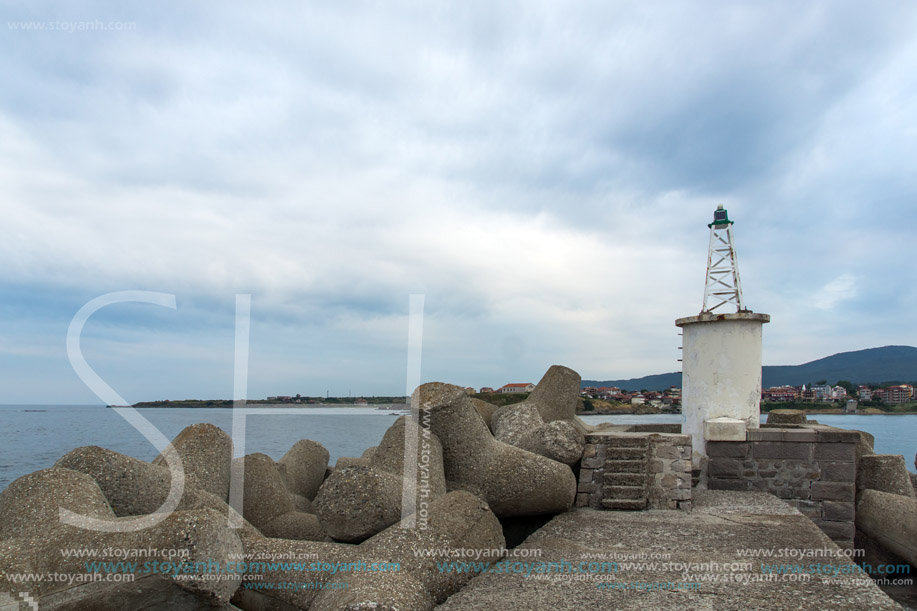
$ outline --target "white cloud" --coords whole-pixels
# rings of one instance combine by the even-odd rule
[[[855,298],[858,294],[857,279],[853,275],[847,274],[842,274],[819,289],[813,297],[813,304],[816,308],[829,310],[836,307],[841,302]]]

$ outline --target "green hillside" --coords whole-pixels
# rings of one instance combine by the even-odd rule
[[[886,346],[876,348],[840,353],[804,364],[792,366],[766,366],[762,368],[763,387],[810,384],[823,380],[833,384],[841,379],[857,384],[879,384],[887,382],[917,382],[917,348],[909,346]],[[637,378],[599,381],[595,380],[583,380],[582,386],[615,386],[627,390],[651,390],[660,391],[673,385],[681,387],[681,372],[674,372]]]

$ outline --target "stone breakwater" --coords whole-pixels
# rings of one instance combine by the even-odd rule
[[[423,384],[411,397],[417,418],[401,417],[389,428],[378,447],[329,467],[329,452],[310,439],[297,442],[278,462],[260,452],[234,459],[231,437],[214,425],[198,424],[184,429],[160,457],[150,463],[95,446],[77,448],[61,458],[53,467],[21,477],[0,494],[0,592],[27,592],[44,610],[201,609],[313,609],[369,609],[430,610],[463,587],[474,574],[438,572],[432,549],[503,550],[506,524],[567,512],[574,503],[578,483],[573,471],[582,457],[586,436],[596,430],[574,416],[581,378],[569,368],[552,366],[525,403],[500,408],[469,398],[461,387],[438,383]],[[96,563],[109,550],[164,549],[183,559],[166,570],[137,570],[136,565]],[[278,563],[266,571],[213,572],[243,558],[318,558],[315,567]],[[399,570],[347,572],[343,588],[339,566],[397,566]]]

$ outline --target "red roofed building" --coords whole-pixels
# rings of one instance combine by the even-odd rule
[[[897,404],[905,402],[914,396],[914,387],[908,384],[902,384],[888,387],[884,389],[884,395],[883,399],[886,403],[893,404]]]
[[[800,399],[801,395],[801,388],[785,385],[786,386],[772,387],[762,390],[762,401],[767,402],[792,402]]]

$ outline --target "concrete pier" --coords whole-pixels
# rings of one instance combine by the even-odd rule
[[[516,557],[507,558],[506,571],[484,573],[474,578],[467,586],[436,608],[440,611],[472,611],[494,609],[581,611],[588,609],[655,610],[695,609],[716,611],[762,609],[898,610],[902,608],[887,596],[808,519],[775,496],[765,493],[696,490],[693,512],[654,510],[639,512],[615,512],[579,509],[557,516],[519,546]],[[524,574],[536,562],[551,563],[569,570]]]

